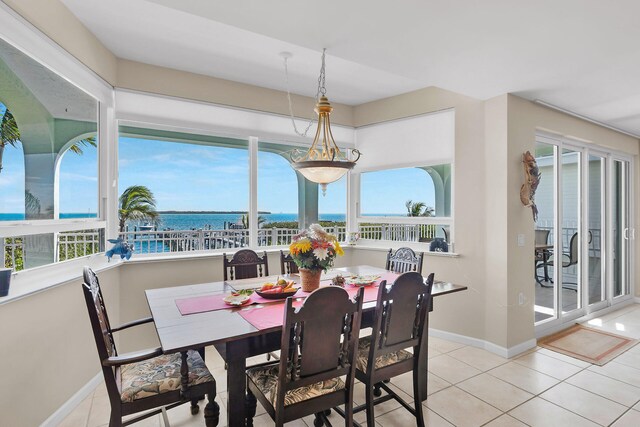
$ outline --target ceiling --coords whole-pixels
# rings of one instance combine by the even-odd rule
[[[435,86],[480,99],[511,93],[533,100],[538,99],[640,136],[640,26],[637,22],[640,3],[634,0],[617,0],[614,6],[600,0],[475,0],[399,0],[392,2],[377,0],[327,0],[321,2],[242,0],[61,0],[118,57],[282,90],[286,89],[281,51],[293,52],[289,65],[291,90],[297,94],[315,96],[322,47],[327,47],[327,94],[331,100],[354,105],[430,86]]]

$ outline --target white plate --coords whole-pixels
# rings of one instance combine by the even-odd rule
[[[250,297],[246,295],[228,295],[222,300],[227,304],[233,306],[241,306],[246,304],[250,301]]]
[[[380,279],[381,275],[362,275],[360,276],[349,277],[345,279],[346,283],[347,283],[353,286],[365,286],[370,285],[374,283]]]

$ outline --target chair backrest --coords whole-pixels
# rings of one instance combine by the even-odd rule
[[[444,238],[447,243],[449,243],[450,242],[449,237],[449,232],[447,228],[443,227],[442,226],[442,230],[443,232],[445,237]]]
[[[424,254],[421,252],[417,255],[411,248],[404,247],[397,249],[394,254],[390,248],[387,257],[385,269],[399,273],[403,273],[411,271],[421,273],[422,269],[423,259]]]
[[[293,308],[293,298],[287,298],[283,326],[278,394],[276,402],[283,402],[286,391],[330,379],[347,375],[346,385],[352,384],[355,367],[355,360],[360,327],[364,288],[360,288],[354,301],[350,300],[348,293],[341,287],[328,286],[316,290],[307,298],[299,309]]]
[[[112,356],[117,356],[117,351],[101,290],[97,275],[88,267],[84,267],[83,274],[84,282],[82,285],[83,292],[85,299],[99,358],[101,363],[108,358]],[[108,390],[110,395],[117,389],[113,368],[103,366],[102,368]]]
[[[258,256],[256,252],[248,249],[244,249],[235,253],[230,260],[227,258],[226,253],[223,254],[224,274],[224,280],[233,280],[269,276],[267,254],[265,250],[263,257]]]
[[[377,357],[413,346],[414,358],[425,357],[419,354],[423,337],[426,332],[426,317],[432,302],[432,289],[434,278],[434,273],[430,274],[425,282],[421,274],[414,272],[410,272],[400,275],[391,285],[387,285],[386,281],[381,282],[378,292],[376,312],[373,325],[367,371],[372,372]]]
[[[550,232],[550,230],[546,229],[536,229],[535,232],[535,244],[538,245],[544,245],[548,244],[548,239]]]
[[[579,241],[578,237],[578,233],[577,232],[572,235],[572,236],[570,240],[569,249],[569,265],[567,265],[567,267],[578,263],[578,245]]]
[[[289,254],[285,255],[281,249],[280,254],[280,261],[281,273],[282,275],[289,274],[298,273],[299,271],[298,267],[295,263],[291,255]]]

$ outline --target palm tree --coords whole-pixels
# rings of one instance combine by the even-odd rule
[[[156,210],[156,201],[151,190],[145,186],[130,186],[122,193],[119,199],[119,222],[120,232],[124,232],[125,226],[127,220],[146,220],[156,222],[160,216]]]
[[[434,208],[428,206],[423,202],[413,202],[412,200],[408,200],[405,204],[407,211],[407,216],[411,217],[415,217],[420,216],[429,217],[433,216]]]
[[[2,159],[4,150],[7,145],[10,145],[15,148],[20,139],[20,134],[14,117],[10,111],[7,108],[4,113],[0,122],[0,173],[2,169]]]
[[[241,222],[243,226],[244,230],[249,228],[249,218],[248,214],[242,214],[241,218]],[[266,222],[266,218],[264,216],[260,215],[258,217],[258,225],[259,227]]]
[[[2,159],[4,150],[7,144],[15,148],[20,141],[20,132],[15,119],[9,109],[5,109],[4,113],[0,122],[0,173],[2,170]],[[68,150],[79,155],[83,155],[83,147],[96,147],[97,145],[95,136],[91,136],[77,141]]]

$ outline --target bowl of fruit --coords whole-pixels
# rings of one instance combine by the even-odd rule
[[[295,282],[286,280],[281,278],[274,283],[273,282],[265,283],[261,288],[254,290],[258,295],[266,299],[285,299],[290,296],[294,295],[299,289],[294,287]]]

